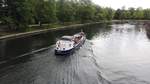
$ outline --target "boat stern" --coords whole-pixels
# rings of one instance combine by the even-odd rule
[[[73,50],[74,46],[73,44],[75,43],[72,41],[61,41],[63,40],[59,41],[56,43],[55,53],[56,55],[59,54],[68,54]]]

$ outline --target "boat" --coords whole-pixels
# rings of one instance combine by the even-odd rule
[[[75,34],[72,36],[63,36],[56,42],[55,53],[57,55],[63,55],[72,53],[74,50],[80,48],[84,43],[86,39],[86,34],[85,36],[84,32],[80,32],[80,33]]]

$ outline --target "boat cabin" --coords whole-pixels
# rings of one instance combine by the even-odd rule
[[[72,41],[73,37],[71,36],[63,36],[63,38],[62,36],[60,40]]]
[[[81,46],[81,43],[82,45],[85,40],[85,34],[81,32],[82,33],[78,33],[72,36],[64,36],[59,39],[56,43],[55,54],[64,54],[69,53],[73,50],[75,49],[73,48],[76,48],[80,46]]]
[[[82,37],[82,35],[77,35],[79,34],[75,35],[74,34],[74,39],[73,39],[75,43],[79,43]]]

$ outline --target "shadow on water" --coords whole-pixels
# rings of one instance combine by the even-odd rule
[[[55,56],[54,53],[54,45],[57,39],[64,35],[72,35],[76,33],[81,31],[82,28],[85,33],[86,33],[87,37],[87,39],[91,39],[96,36],[100,33],[102,32],[106,35],[111,29],[111,27],[107,24],[94,24],[96,25],[91,25],[85,26],[80,28],[66,29],[55,31],[50,31],[50,32],[38,35],[30,36],[27,37],[8,40],[4,40],[0,41],[0,47],[4,48],[0,50],[0,59],[8,62],[0,66],[0,84],[52,84],[110,84],[110,82],[104,78],[101,74],[101,71],[99,66],[97,62],[96,63],[96,58],[93,53],[92,47],[92,43],[88,40],[85,43],[79,50],[77,50],[72,54],[68,56]]]
[[[0,83],[3,84],[21,84],[19,83],[28,84],[110,84],[110,82],[101,76],[101,73],[99,68],[96,64],[96,59],[92,51],[91,42],[90,42],[87,40],[84,45],[79,49],[81,50],[76,50],[73,55],[67,56],[56,56],[53,54],[51,53],[55,52],[53,50],[54,47],[52,46],[50,47],[46,50],[38,52],[35,52],[30,55],[29,54],[30,60],[28,57],[27,59],[23,57],[24,58],[18,59],[18,60],[14,62],[13,66],[7,67],[3,69],[0,70]]]
[[[81,31],[82,28],[83,30],[87,35],[87,39],[92,39],[92,37],[101,31],[101,29],[107,30],[108,32],[108,27],[105,26],[109,26],[106,23],[104,24],[100,24],[90,25],[82,27],[69,29],[64,29],[56,31],[51,31],[47,33],[39,34],[40,35],[29,36],[21,38],[6,40],[0,40],[0,48],[1,46],[0,53],[0,61],[5,60],[10,60],[15,58],[23,54],[34,51],[35,50],[43,48],[55,44],[56,40],[62,36],[65,35],[72,35],[76,33]]]
[[[146,23],[145,27],[147,38],[149,38],[150,40],[150,23],[149,25],[147,24]]]

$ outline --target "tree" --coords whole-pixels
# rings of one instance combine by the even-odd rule
[[[135,8],[131,8],[133,7],[129,8],[128,10],[130,13],[129,19],[130,18],[131,19],[135,19],[134,15],[135,11]]]
[[[73,22],[75,20],[75,16],[76,12],[74,6],[75,8],[75,3],[72,1],[68,1],[70,0],[66,1],[68,0],[58,0],[57,5],[57,16],[61,23],[62,22]]]
[[[114,10],[111,8],[105,8],[105,10],[106,20],[112,20],[114,16]]]
[[[122,19],[121,16],[122,11],[119,9],[117,9],[114,16],[114,19],[120,19],[118,20]]]
[[[134,13],[133,15],[135,19],[139,19],[139,20],[144,18],[144,16],[143,9],[141,8],[137,8]]]
[[[95,9],[93,7],[89,6],[81,6],[78,12],[78,17],[80,18],[81,22],[88,22],[93,20],[95,12]]]
[[[150,20],[150,9],[145,9],[144,12],[144,19]]]
[[[56,15],[56,7],[55,0],[36,0],[35,9],[35,17],[36,23],[42,23],[40,24],[47,23],[51,23],[56,22],[57,18]]]
[[[31,16],[32,14],[30,13],[30,9],[27,3],[29,2],[26,0],[21,0],[23,1],[17,0],[14,1],[10,0],[3,0],[5,4],[5,6],[3,7],[5,10],[5,12],[2,19],[1,19],[3,23],[9,26],[9,28],[14,29],[24,28],[28,26],[28,22],[31,20]]]

